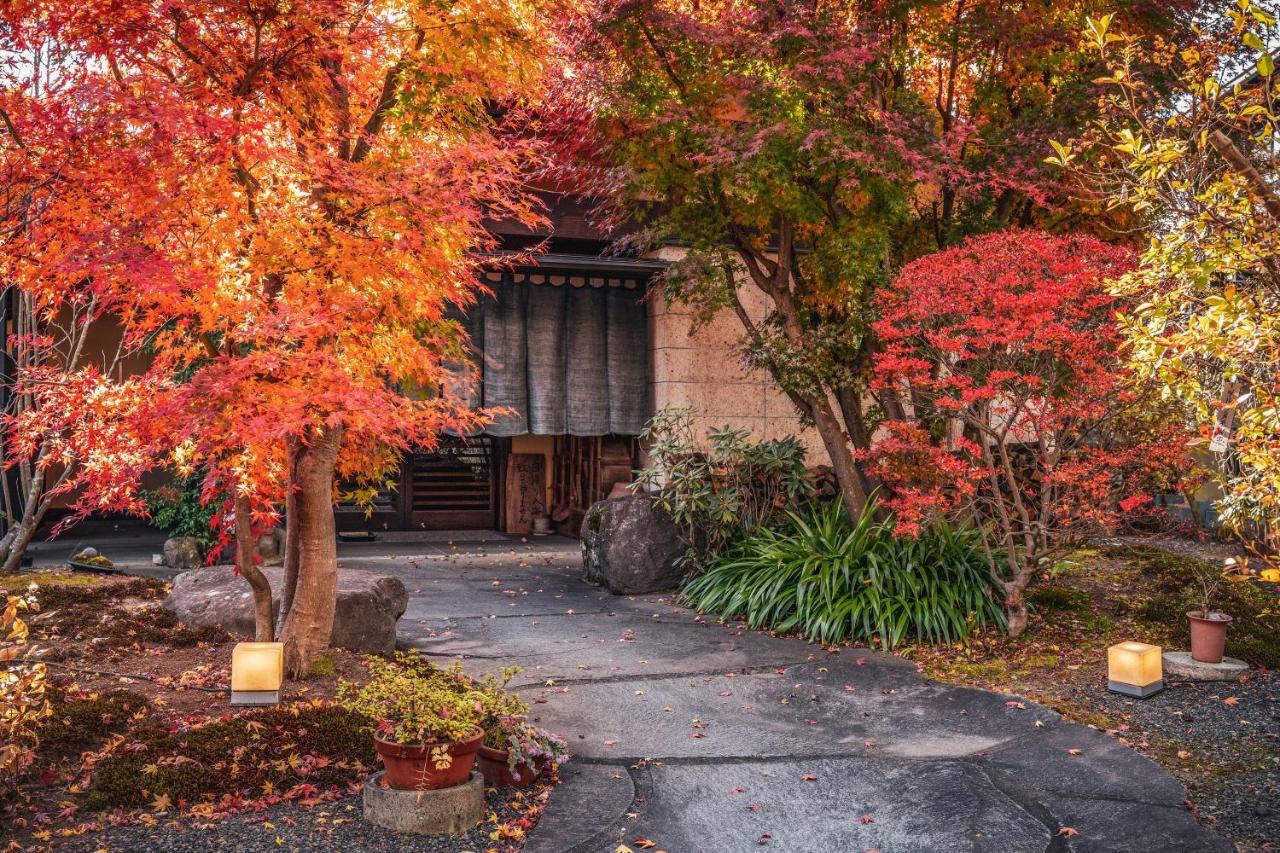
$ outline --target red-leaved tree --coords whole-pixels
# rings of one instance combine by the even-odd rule
[[[431,446],[440,430],[475,428],[479,418],[442,389],[465,344],[449,308],[469,304],[476,287],[474,248],[484,246],[486,217],[536,220],[521,178],[535,150],[520,129],[521,104],[540,89],[549,53],[550,0],[309,0],[299,3],[123,0],[20,0],[3,6],[3,69],[18,69],[37,46],[71,58],[54,90],[8,92],[1,130],[26,182],[49,190],[0,252],[0,276],[33,296],[43,311],[57,311],[75,293],[114,313],[123,325],[125,349],[149,355],[147,422],[106,439],[137,442],[135,468],[164,464],[208,472],[206,495],[231,495],[219,509],[235,518],[237,566],[254,587],[259,640],[273,637],[272,591],[255,564],[254,533],[288,507],[281,633],[289,672],[297,675],[329,641],[334,616],[336,564],[333,506],[338,477],[377,484],[410,447]],[[136,509],[136,492],[116,490],[119,468],[109,477],[82,476],[77,486],[102,497],[85,505]],[[65,401],[71,408],[95,405],[86,394]],[[23,425],[34,432],[54,425],[35,419]],[[70,108],[51,112],[50,98]]]
[[[1133,378],[1121,354],[1116,301],[1103,284],[1133,265],[1132,252],[1085,236],[1010,230],[969,239],[961,246],[924,257],[904,267],[892,287],[878,294],[876,331],[884,348],[875,358],[875,383],[883,389],[895,389],[908,404],[906,419],[887,422],[869,456],[873,469],[889,491],[887,501],[903,534],[917,532],[921,523],[938,514],[959,515],[984,530],[992,569],[1003,588],[1010,634],[1017,636],[1028,624],[1024,590],[1052,551],[1086,532],[1111,525],[1156,488],[1168,486],[1178,470],[1187,470],[1185,421]]]

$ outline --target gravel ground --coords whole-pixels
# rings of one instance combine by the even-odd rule
[[[500,823],[520,818],[521,814],[511,808],[511,797],[499,795],[496,789],[486,789],[486,811],[499,819],[481,824],[477,829],[463,835],[439,837],[410,836],[395,833],[363,822],[359,795],[308,808],[295,805],[281,805],[265,811],[231,817],[217,822],[207,829],[181,828],[162,822],[151,828],[139,825],[118,827],[57,843],[55,849],[62,851],[161,851],[165,853],[188,853],[192,851],[236,851],[240,853],[295,851],[359,851],[370,853],[409,851],[416,853],[483,853],[492,849],[507,850],[517,849],[521,843],[490,838]],[[183,817],[182,826],[189,827],[195,822]]]
[[[1095,687],[1081,690],[1080,700],[1108,717],[1128,719],[1129,730],[1114,732],[1170,769],[1187,787],[1191,805],[1201,819],[1241,843],[1242,850],[1263,850],[1266,843],[1280,845],[1280,673],[1257,674],[1242,682],[1172,683],[1165,691],[1146,700],[1133,700]]]

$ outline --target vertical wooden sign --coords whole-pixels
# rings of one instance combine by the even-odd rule
[[[545,457],[541,454],[512,453],[507,457],[505,492],[505,532],[512,534],[528,534],[531,530],[534,517],[546,514],[545,467]]]

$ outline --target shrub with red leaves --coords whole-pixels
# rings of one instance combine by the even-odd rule
[[[976,521],[987,533],[995,571],[1004,584],[1011,634],[1018,635],[1027,625],[1023,592],[1046,554],[1088,530],[1112,526],[1123,514],[1124,501],[1166,487],[1187,469],[1185,420],[1134,378],[1122,355],[1116,313],[1121,307],[1104,284],[1134,264],[1132,252],[1083,235],[1056,236],[1035,231],[1006,231],[968,239],[962,246],[926,256],[904,267],[893,286],[878,294],[876,331],[882,347],[876,358],[874,387],[885,397],[898,401],[867,460],[888,491],[886,503],[896,514],[901,532],[911,534],[932,513],[960,514]]]

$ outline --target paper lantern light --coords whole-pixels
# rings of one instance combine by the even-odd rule
[[[283,678],[283,644],[266,642],[242,642],[235,646],[232,653],[231,692],[230,705],[271,705],[279,702],[279,693]]]
[[[1134,641],[1127,641],[1108,647],[1108,687],[1111,691],[1138,698],[1147,698],[1163,689],[1162,670],[1162,652],[1161,647]]]

